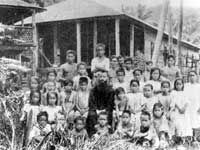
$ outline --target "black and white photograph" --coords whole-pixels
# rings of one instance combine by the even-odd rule
[[[0,150],[200,150],[200,0],[0,0]]]

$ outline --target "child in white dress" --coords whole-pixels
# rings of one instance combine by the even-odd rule
[[[197,73],[194,71],[190,71],[188,74],[189,84],[188,82],[185,86],[185,90],[184,90],[189,98],[190,100],[191,105],[192,103],[192,107],[189,108],[191,108],[190,111],[191,114],[190,115],[192,122],[192,128],[195,129],[199,128],[200,126],[200,85],[197,81]]]
[[[41,108],[40,106],[41,102],[41,95],[40,91],[31,91],[30,96],[30,102],[24,105],[24,106],[22,110],[22,115],[20,119],[21,121],[28,120],[26,121],[31,121],[32,126],[33,125],[37,123],[37,114],[40,112]],[[32,118],[32,120],[29,120],[29,118]]]
[[[42,110],[47,112],[49,117],[48,120],[49,118],[49,123],[51,124],[55,124],[57,116],[57,115],[60,111],[61,113],[63,109],[62,110],[62,106],[58,106],[58,94],[55,92],[48,92],[47,95],[47,106],[43,106]]]
[[[172,92],[174,107],[174,122],[177,132],[176,130],[176,135],[182,137],[192,137],[193,133],[192,128],[190,112],[191,103],[187,93],[185,92],[184,87],[184,83],[183,79],[179,78],[180,79],[176,79],[174,83],[174,91]]]
[[[161,82],[161,70],[158,68],[152,68],[150,72],[150,80],[145,83],[148,84],[152,84],[153,85],[154,93],[155,94],[161,93],[160,92],[161,84],[160,80]]]
[[[150,84],[146,84],[144,87],[143,94],[144,94],[142,102],[143,102],[143,106],[141,106],[145,108],[142,110],[148,111],[151,115],[153,111],[153,107],[155,103],[158,103],[158,99],[153,93],[153,86]]]

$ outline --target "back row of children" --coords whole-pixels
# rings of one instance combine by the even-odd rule
[[[29,128],[33,128],[29,138],[45,135],[46,132],[35,132],[34,126],[38,126],[42,117],[46,117],[46,122],[48,119],[48,124],[52,125],[56,124],[60,116],[64,117],[68,124],[68,128],[74,128],[74,134],[78,134],[79,130],[75,129],[80,127],[85,131],[82,133],[86,134],[84,127],[84,120],[79,118],[82,117],[87,118],[88,106],[88,101],[91,88],[97,84],[101,70],[107,71],[110,79],[110,83],[115,90],[115,107],[113,111],[113,122],[112,127],[108,127],[107,122],[107,113],[99,113],[99,123],[96,127],[98,135],[101,133],[105,133],[111,129],[114,133],[122,135],[129,138],[142,136],[145,137],[153,137],[155,142],[157,140],[156,136],[163,132],[171,137],[174,135],[187,139],[193,137],[193,129],[199,128],[200,120],[200,104],[199,100],[200,96],[198,92],[200,88],[200,85],[197,81],[197,73],[191,70],[188,74],[189,83],[185,85],[183,80],[180,75],[178,68],[174,66],[175,60],[173,56],[168,56],[168,66],[163,69],[153,68],[151,61],[146,62],[146,69],[133,68],[133,60],[130,58],[126,58],[113,56],[110,60],[105,57],[105,44],[97,44],[97,57],[94,58],[91,63],[91,71],[94,77],[90,79],[86,70],[87,66],[83,62],[76,65],[74,61],[75,59],[75,55],[74,51],[67,51],[67,63],[66,63],[60,67],[62,71],[62,82],[60,82],[61,76],[53,69],[47,73],[47,81],[42,85],[37,77],[32,77],[30,81],[30,90],[25,95],[25,104],[22,113],[21,121],[31,114],[32,116],[32,126]],[[74,120],[77,125],[73,126]],[[157,146],[158,141],[153,143]],[[153,130],[158,134],[153,134]],[[35,129],[41,129],[40,126]],[[150,132],[150,135],[145,133]]]

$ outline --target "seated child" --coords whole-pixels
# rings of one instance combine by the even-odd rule
[[[29,103],[25,104],[23,108],[22,109],[22,115],[20,119],[20,121],[31,121],[32,126],[33,125],[37,123],[37,115],[40,111],[41,95],[40,91],[31,91],[30,95],[30,99]],[[29,117],[33,119],[31,120],[29,120]]]
[[[121,87],[120,87],[116,89],[115,92],[115,99],[114,103],[115,103],[113,114],[113,128],[115,128],[119,122],[121,118],[122,114],[125,110],[129,110],[130,108],[128,104],[128,100],[125,94],[125,90]]]
[[[99,124],[95,125],[96,133],[94,134],[94,138],[96,138],[101,136],[108,135],[110,133],[111,129],[111,128],[108,124],[108,117],[107,113],[103,111],[104,112],[100,112],[98,118],[98,123]]]
[[[124,111],[123,111],[121,120],[118,126],[116,132],[115,130],[115,134],[117,134],[120,138],[124,139],[128,139],[132,138],[133,134],[134,134],[135,126],[135,125],[131,123],[131,112],[127,110],[126,110]]]
[[[48,116],[47,112],[41,111],[43,112],[40,112],[37,116],[37,124],[34,126],[33,127],[30,133],[29,137],[29,141],[32,142],[40,143],[46,135],[50,132],[51,132],[51,128],[49,124],[48,123]]]
[[[151,84],[147,84],[144,86],[143,93],[144,95],[143,100],[143,104],[144,110],[149,112],[152,113],[154,104],[158,102],[158,101],[157,97],[154,96],[153,91],[153,86]]]
[[[140,140],[141,138],[148,139],[152,144],[151,148],[158,148],[159,144],[159,140],[156,132],[154,128],[151,123],[151,115],[150,113],[146,111],[142,111],[140,118],[140,125],[141,123],[139,130],[138,128],[134,134],[134,138],[137,140]]]
[[[173,131],[171,130],[170,129],[169,119],[168,121],[164,113],[164,108],[162,104],[160,103],[156,103],[155,105],[154,103],[153,112],[153,125],[158,135],[161,131],[165,131],[169,136],[169,133],[172,137],[173,134],[171,132]]]
[[[75,118],[74,123],[74,128],[71,132],[71,144],[75,146],[75,148],[79,149],[80,148],[84,145],[85,141],[88,139],[88,135],[86,130],[85,127],[85,119],[83,117],[79,116],[80,117]]]
[[[55,92],[48,92],[47,95],[47,106],[43,106],[42,110],[47,112],[49,116],[49,122],[50,124],[54,124],[56,120],[56,115],[60,112],[62,112],[62,107],[60,106],[58,106],[58,94]]]

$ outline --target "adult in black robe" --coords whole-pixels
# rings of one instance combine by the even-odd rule
[[[108,115],[108,124],[111,125],[112,125],[112,114],[114,106],[114,92],[113,88],[109,85],[108,84],[108,72],[103,72],[103,70],[99,76],[99,77],[97,85],[90,91],[89,102],[89,111],[86,123],[86,126],[88,134],[90,137],[96,132],[95,130],[95,126],[97,123],[98,112],[101,111],[106,111]]]

